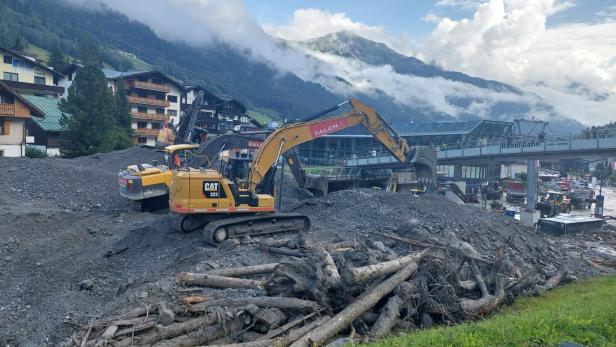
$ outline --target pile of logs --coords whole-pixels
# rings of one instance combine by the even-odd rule
[[[450,234],[446,240],[417,241],[394,234],[383,233],[380,240],[362,243],[356,241],[319,245],[275,240],[262,246],[263,251],[285,255],[282,262],[233,268],[221,268],[202,273],[181,273],[177,282],[183,287],[250,288],[249,293],[261,292],[262,296],[241,296],[242,289],[230,291],[234,296],[214,298],[199,295],[180,297],[176,301],[152,306],[144,306],[117,316],[93,322],[75,334],[67,344],[71,346],[235,346],[240,347],[275,346],[323,346],[366,341],[382,337],[394,330],[407,330],[439,323],[452,323],[485,314],[521,293],[541,293],[568,279],[567,272],[561,272],[549,279],[540,279],[537,268],[524,271],[509,258],[504,247],[496,247],[491,255],[480,254],[469,244]]]

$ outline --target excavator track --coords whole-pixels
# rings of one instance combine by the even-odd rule
[[[233,218],[227,218],[212,222],[206,225],[203,230],[203,234],[207,242],[213,245],[217,245],[226,239],[231,238],[237,238],[245,236],[251,236],[269,234],[284,232],[301,232],[310,230],[310,221],[307,216],[299,214],[266,214],[261,215]]]

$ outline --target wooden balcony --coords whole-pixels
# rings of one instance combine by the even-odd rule
[[[163,122],[168,120],[169,116],[165,114],[148,113],[136,112],[132,112],[132,116],[134,119],[151,120],[157,121],[161,121]]]
[[[156,137],[157,137],[161,129],[136,128],[138,129],[133,129],[135,135],[137,136]]]
[[[155,91],[167,93],[171,90],[170,89],[167,85],[140,81],[134,80],[131,84],[133,88]]]
[[[134,104],[146,105],[162,107],[168,107],[170,103],[166,100],[161,100],[150,98],[145,98],[134,96],[128,96],[128,99],[129,103]]]
[[[12,104],[10,104],[0,103],[0,115],[16,116],[15,115],[15,106]]]

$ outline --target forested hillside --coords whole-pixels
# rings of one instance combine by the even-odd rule
[[[18,41],[27,42],[50,51],[55,45],[68,55],[76,55],[77,40],[84,35],[91,37],[100,46],[104,61],[120,70],[128,70],[132,68],[130,61],[118,53],[119,50],[133,53],[156,68],[185,82],[203,84],[214,91],[227,93],[247,104],[251,109],[264,109],[271,113],[305,115],[340,101],[340,97],[335,96],[319,85],[304,81],[291,74],[282,75],[265,64],[254,62],[222,43],[200,48],[165,41],[157,37],[150,28],[112,10],[94,11],[72,6],[57,0],[22,1],[18,0],[0,0],[0,45],[11,47]]]

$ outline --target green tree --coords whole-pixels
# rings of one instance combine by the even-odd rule
[[[55,45],[54,45],[50,51],[50,54],[48,60],[48,65],[52,67],[57,67],[62,64],[65,63],[65,58],[61,51],[60,50],[59,46]]]
[[[131,126],[132,122],[131,109],[130,105],[128,101],[125,87],[123,81],[118,81],[117,88],[114,99],[114,118],[116,129],[115,149],[121,149],[129,147],[132,145],[131,136],[132,138],[133,132]]]
[[[61,152],[62,156],[69,157],[88,155],[99,152],[106,152],[114,149],[116,142],[116,127],[114,117],[115,104],[113,94],[101,69],[102,64],[96,46],[89,40],[83,38],[80,42],[81,58],[83,66],[78,68],[74,81],[69,89],[67,100],[63,100],[61,104],[62,111],[71,115],[63,117],[62,122],[64,129],[60,136]]]

